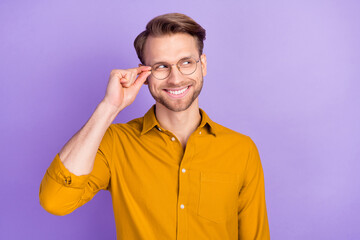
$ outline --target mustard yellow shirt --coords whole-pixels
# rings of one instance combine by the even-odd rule
[[[105,134],[99,147],[92,172],[88,175],[76,176],[66,169],[57,155],[48,169],[41,183],[39,196],[41,205],[51,214],[66,215],[91,200],[100,189],[111,191],[118,239],[168,240],[172,239],[195,240],[209,239],[230,240],[240,239],[245,240],[270,239],[265,199],[263,172],[257,148],[249,137],[226,128],[210,120],[204,111],[200,109],[202,117],[201,123],[188,140],[185,152],[174,134],[161,128],[155,117],[154,106],[141,118],[135,119],[125,124],[112,124]]]

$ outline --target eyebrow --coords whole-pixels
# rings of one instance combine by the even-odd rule
[[[194,58],[194,57],[190,55],[191,56],[186,56],[181,58],[178,60],[177,61],[175,64],[179,61],[185,59],[190,58]],[[154,63],[149,65],[150,66],[157,64],[163,63],[167,63],[168,65],[168,62],[164,61],[158,61]]]

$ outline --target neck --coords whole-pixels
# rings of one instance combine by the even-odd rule
[[[187,141],[190,136],[196,129],[199,125],[201,121],[201,117],[198,104],[198,99],[196,99],[190,107],[184,111],[176,112],[170,110],[163,105],[157,102],[155,111],[157,120],[161,127],[173,133],[179,140],[184,148],[185,148]]]

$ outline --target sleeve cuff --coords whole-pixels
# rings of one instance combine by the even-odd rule
[[[78,176],[70,172],[63,164],[60,159],[59,154],[57,154],[54,159],[47,171],[47,172],[51,178],[52,178],[60,184],[66,187],[79,188],[84,188],[88,182],[88,180],[90,176],[90,174]]]

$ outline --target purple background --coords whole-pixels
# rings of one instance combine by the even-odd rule
[[[318,0],[292,1],[284,0],[262,1],[207,1],[185,0],[176,2],[168,1],[34,1],[19,1],[1,0],[0,5],[0,96],[1,100],[0,131],[1,156],[0,169],[0,239],[115,239],[115,225],[110,193],[102,190],[88,203],[71,214],[63,217],[51,215],[41,208],[38,197],[39,185],[44,174],[56,154],[67,140],[84,124],[104,95],[110,71],[115,68],[128,68],[137,66],[138,60],[132,44],[135,37],[154,16],[170,12],[183,12],[197,21],[208,31],[204,49],[208,59],[208,71],[199,103],[214,121],[252,137],[259,149],[265,174],[267,208],[272,239],[360,239],[360,183],[358,173],[360,169],[359,87],[360,69],[360,1]],[[125,122],[143,115],[154,102],[146,87],[143,87],[135,102],[118,116],[115,122]]]

